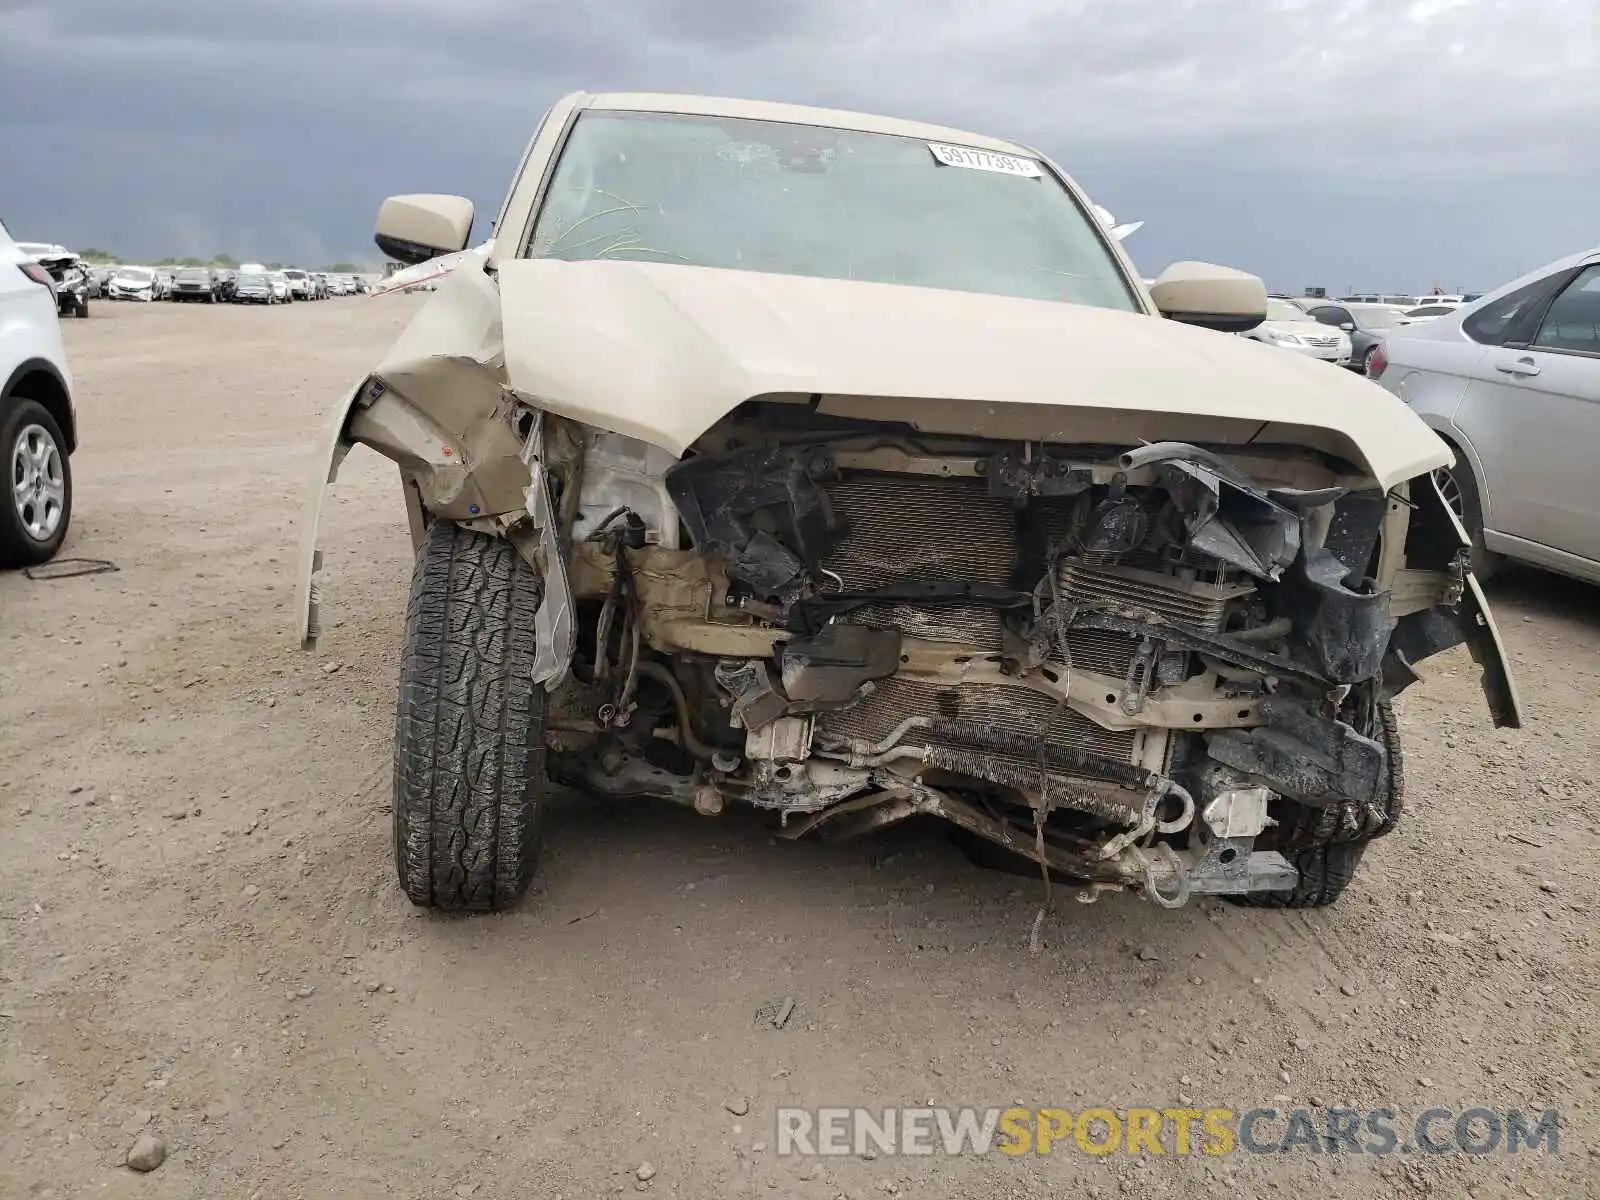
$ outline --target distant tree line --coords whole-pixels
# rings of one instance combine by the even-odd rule
[[[235,269],[240,265],[240,261],[230,254],[216,253],[208,260],[196,257],[166,257],[149,264],[158,267],[215,267]],[[104,249],[90,247],[77,252],[83,260],[95,263],[118,263],[129,261],[122,256]],[[370,272],[373,268],[360,264],[342,261],[311,269],[334,274],[356,274]],[[263,265],[270,270],[282,270],[286,264],[279,262],[268,262]]]

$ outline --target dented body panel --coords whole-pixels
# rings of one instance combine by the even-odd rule
[[[1309,445],[1359,463],[1385,488],[1450,461],[1447,448],[1404,404],[1360,379],[1290,355],[1266,353],[1252,343],[1136,313],[934,289],[635,262],[521,260],[500,265],[508,381],[561,415],[624,432],[679,454],[736,405],[755,397],[821,398],[823,411],[870,419],[907,421],[920,430],[1060,442],[1136,442],[1143,440]]]

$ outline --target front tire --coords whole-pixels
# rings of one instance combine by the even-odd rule
[[[437,519],[428,529],[417,558],[409,600],[397,708],[394,754],[394,847],[399,884],[413,904],[449,910],[486,911],[510,907],[527,888],[537,860],[541,819],[551,787],[545,772],[544,690],[532,680],[536,649],[534,618],[542,595],[542,578],[510,543]]]
[[[1300,875],[1291,890],[1255,892],[1228,898],[1250,907],[1285,909],[1321,908],[1334,904],[1347,888],[1370,842],[1391,832],[1401,817],[1404,805],[1404,765],[1397,721],[1388,703],[1378,704],[1375,736],[1385,747],[1388,772],[1371,805],[1347,801],[1317,809],[1285,800],[1276,825],[1257,841],[1256,849],[1278,850]]]
[[[60,427],[46,409],[33,399],[0,401],[0,462],[5,465],[4,488],[0,495],[0,567],[20,567],[42,564],[56,555],[70,526],[72,502],[71,468]]]

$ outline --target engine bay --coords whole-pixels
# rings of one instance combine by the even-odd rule
[[[1347,464],[1302,447],[1080,446],[923,436],[908,429],[750,403],[663,470],[630,439],[594,431],[555,479],[557,509],[571,514],[571,579],[577,638],[550,767],[555,779],[604,795],[665,797],[711,815],[731,800],[778,812],[786,835],[856,835],[915,815],[934,815],[1031,868],[1113,887],[1137,886],[1158,903],[1181,904],[1189,895],[1286,887],[1295,879],[1273,830],[1314,818],[1366,830],[1392,820],[1386,699],[1413,677],[1393,635],[1460,601],[1467,565],[1458,552],[1405,573],[1411,506],[1401,488],[1388,495]],[[1436,620],[1411,655],[1448,643]],[[596,473],[572,469],[579,459],[604,464]]]

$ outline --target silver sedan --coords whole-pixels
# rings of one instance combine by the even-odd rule
[[[1600,394],[1600,247],[1552,263],[1447,316],[1390,331],[1378,382],[1413,407],[1455,451],[1455,466],[1440,472],[1440,487],[1475,540],[1478,574],[1486,578],[1502,556],[1600,584]]]

